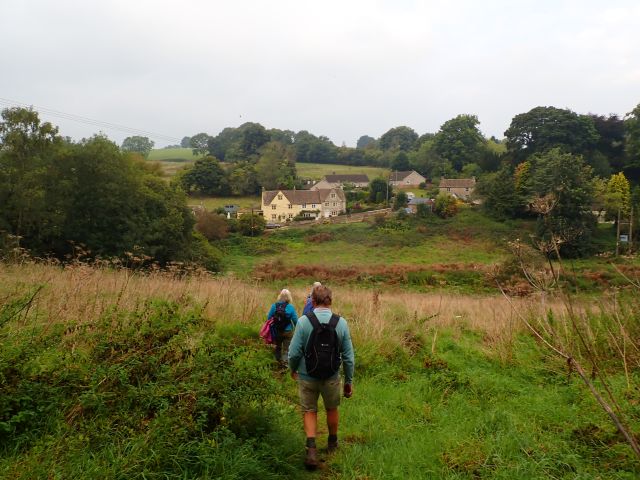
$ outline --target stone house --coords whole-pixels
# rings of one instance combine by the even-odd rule
[[[310,188],[313,190],[337,188],[342,188],[345,184],[349,184],[353,185],[357,188],[366,188],[369,184],[369,177],[365,174],[348,174],[338,175],[335,174],[331,175],[326,175],[323,180],[320,181]]]
[[[421,175],[415,171],[398,171],[396,172],[392,172],[390,176],[390,184],[397,187],[418,187],[422,183],[426,183],[426,178]]]
[[[439,191],[442,193],[447,193],[463,200],[469,200],[474,191],[476,183],[476,177],[459,179],[449,179],[442,177],[439,186]]]
[[[268,222],[279,222],[290,221],[298,215],[309,218],[327,218],[346,212],[346,198],[344,193],[339,187],[330,189],[308,190],[285,190],[263,191],[261,208],[262,214]]]

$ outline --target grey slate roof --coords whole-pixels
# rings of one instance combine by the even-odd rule
[[[441,178],[439,188],[474,188],[476,183],[475,178],[451,179]]]
[[[434,203],[433,199],[419,197],[415,197],[409,201],[407,205],[412,205],[425,204]]]

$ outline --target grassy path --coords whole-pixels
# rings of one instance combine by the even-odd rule
[[[449,335],[438,343],[436,356],[426,355],[421,350],[412,355],[402,351],[391,352],[388,358],[368,358],[368,351],[356,370],[356,393],[352,399],[344,400],[341,409],[341,451],[329,460],[320,476],[324,478],[357,479],[489,478],[496,479],[530,478],[631,479],[640,475],[640,468],[634,461],[630,450],[617,436],[615,429],[578,381],[552,369],[549,360],[540,354],[533,342],[525,339],[518,341],[516,363],[506,364],[489,358],[482,352],[481,339],[471,333],[455,339]],[[324,446],[326,436],[322,435],[319,445]]]

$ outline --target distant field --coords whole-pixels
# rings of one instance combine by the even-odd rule
[[[379,176],[387,176],[389,171],[384,168],[365,166],[352,166],[333,164],[301,163],[297,163],[296,166],[298,176],[305,178],[320,179],[328,174],[364,174],[368,175],[370,180]]]
[[[157,161],[171,161],[178,162],[193,161],[198,157],[193,155],[192,149],[188,148],[169,148],[167,149],[155,149],[151,151],[148,157],[148,160]]]
[[[187,203],[190,205],[201,205],[209,211],[227,205],[238,205],[242,208],[249,208],[253,207],[258,208],[260,207],[261,200],[259,196],[244,196],[242,197],[189,197]]]
[[[297,175],[302,178],[319,180],[328,174],[367,174],[370,180],[379,176],[388,176],[388,170],[383,168],[366,166],[360,166],[362,167],[333,164],[301,163],[296,163]],[[149,161],[158,162],[167,176],[172,177],[180,170],[192,164],[199,157],[193,156],[190,149],[164,149],[160,150],[153,150],[148,157]]]

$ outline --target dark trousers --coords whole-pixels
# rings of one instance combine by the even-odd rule
[[[275,345],[275,357],[276,361],[281,362],[288,362],[288,352],[289,346],[292,338],[293,332],[290,331],[278,333],[277,339]]]

